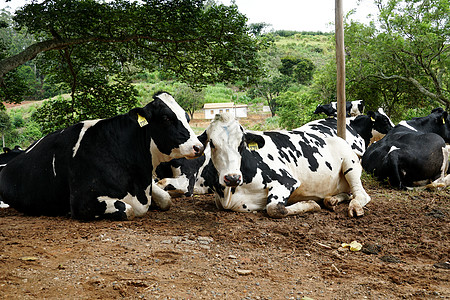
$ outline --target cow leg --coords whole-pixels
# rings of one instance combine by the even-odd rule
[[[269,187],[268,199],[268,203],[266,207],[266,210],[269,216],[273,218],[280,218],[292,215],[303,214],[301,213],[320,211],[321,209],[319,204],[312,200],[306,201],[300,201],[293,203],[295,204],[288,205],[288,201],[293,191],[294,191],[300,186],[300,182],[297,181],[290,189],[280,184]]]
[[[134,219],[135,215],[135,211],[131,205],[121,200],[102,196],[103,197],[98,197],[98,201],[106,204],[106,208],[104,212],[104,217],[115,220],[130,220]]]
[[[355,155],[355,158],[344,158],[342,168],[344,176],[348,184],[349,184],[350,190],[354,198],[350,201],[348,209],[348,215],[352,217],[361,216],[364,214],[363,208],[370,200],[370,196],[366,192],[363,187],[361,182],[361,178],[362,168]]]
[[[320,206],[317,202],[312,200],[307,200],[309,201],[300,201],[290,205],[286,206],[287,214],[288,215],[296,215],[305,213],[310,212],[317,212],[321,210]]]
[[[134,218],[135,214],[132,206],[119,199],[106,196],[94,197],[85,195],[81,197],[72,194],[70,197],[70,205],[71,217],[76,219],[88,221],[89,220],[93,220],[97,218],[109,218],[115,220],[130,220]]]
[[[170,194],[162,189],[157,184],[153,184],[152,189],[152,196],[153,202],[156,206],[159,209],[163,211],[169,210],[172,204],[171,198]]]
[[[349,201],[351,198],[351,196],[347,193],[342,193],[332,196],[328,196],[324,198],[323,202],[325,207],[330,210],[335,211],[336,206],[340,203],[345,201]]]
[[[166,178],[159,180],[156,184],[157,186],[163,190],[168,192],[172,197],[175,197],[183,195],[190,196],[193,194],[189,192],[189,181],[186,177],[182,176],[184,177],[170,178]]]

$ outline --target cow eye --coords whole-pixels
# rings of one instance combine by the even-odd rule
[[[166,115],[163,115],[162,118],[162,122],[167,125],[169,125],[171,122],[170,118]]]

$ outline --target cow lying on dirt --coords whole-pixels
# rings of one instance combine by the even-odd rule
[[[450,142],[450,119],[447,112],[440,108],[436,108],[428,116],[416,118],[408,121],[402,121],[390,131],[384,138],[370,146],[362,157],[362,165],[367,172],[373,174],[378,179],[382,181],[387,179],[392,186],[404,189],[431,184],[429,187],[445,187],[450,185],[450,177],[447,173],[450,147],[445,144]]]
[[[131,219],[135,216],[141,216],[147,212],[152,200],[152,171],[154,163],[181,157],[195,158],[203,153],[203,146],[189,126],[186,113],[175,101],[170,94],[162,92],[154,95],[154,100],[142,108],[136,108],[125,114],[108,119],[85,121],[43,137],[6,165],[0,173],[0,195],[3,201],[19,211],[32,215],[70,215],[75,219],[90,220],[100,217],[122,220]],[[159,199],[158,207],[165,209],[170,208],[170,197]]]
[[[223,114],[216,117],[199,139],[211,147],[211,159],[216,171],[216,180],[211,188],[215,194],[217,207],[243,212],[262,210],[266,209],[269,216],[278,218],[322,209],[317,202],[322,200],[325,207],[332,209],[340,202],[351,199],[348,210],[349,216],[360,216],[364,214],[363,207],[371,200],[361,185],[360,177],[362,169],[357,156],[345,141],[337,137],[325,138],[300,131],[247,132],[230,114]]]

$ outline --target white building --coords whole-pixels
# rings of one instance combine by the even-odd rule
[[[234,102],[229,102],[225,103],[205,103],[203,109],[204,109],[204,113],[205,119],[212,119],[214,118],[216,114],[228,112],[226,113],[232,113],[235,117],[239,118],[243,118],[247,117],[247,105],[243,104],[244,105],[235,105]]]

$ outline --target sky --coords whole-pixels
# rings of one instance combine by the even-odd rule
[[[334,31],[335,9],[335,0],[234,0],[238,7],[240,12],[246,15],[249,23],[259,23],[263,22],[272,25],[269,29],[280,30],[311,31],[318,31],[327,32]],[[367,15],[372,14],[376,14],[377,10],[373,3],[373,0],[342,0],[343,6],[344,14],[355,8],[357,13],[351,18],[367,24]],[[7,3],[3,0],[0,0],[0,9],[10,6],[14,10],[18,7],[22,6],[25,2],[24,0],[13,0]],[[230,5],[232,0],[216,0],[226,5]]]

